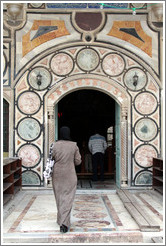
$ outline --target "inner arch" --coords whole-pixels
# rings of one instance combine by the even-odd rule
[[[71,128],[71,132],[73,140],[79,142],[84,140],[88,140],[89,136],[93,133],[95,127],[99,128],[102,134],[106,136],[107,128],[115,125],[115,101],[111,97],[104,93],[96,90],[85,89],[79,90],[71,93],[62,98],[58,104],[58,129],[63,125],[67,125]]]

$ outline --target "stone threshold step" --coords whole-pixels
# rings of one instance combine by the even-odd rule
[[[159,236],[161,237],[152,237],[152,241],[155,243],[163,243],[163,237]]]
[[[124,205],[130,214],[134,219],[138,225],[141,231],[150,232],[160,231],[160,227],[152,217],[150,217],[146,210],[148,209],[148,208],[144,206],[140,206],[140,205],[131,193],[127,190],[117,190],[117,193],[122,201]]]
[[[95,232],[91,233],[87,232],[82,233],[76,232],[69,232],[64,234],[58,233],[52,233],[47,234],[45,233],[40,234],[34,233],[10,233],[4,234],[3,241],[3,243],[20,243],[18,244],[25,243],[142,243],[143,241],[143,236],[141,232],[139,231],[127,232],[121,231],[117,231],[119,232]]]

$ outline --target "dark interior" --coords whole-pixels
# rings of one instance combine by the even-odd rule
[[[107,129],[111,126],[115,126],[115,100],[106,94],[96,90],[83,89],[85,90],[79,90],[71,93],[65,96],[58,104],[58,133],[61,126],[66,126],[70,127],[71,131],[71,136],[72,140],[77,142],[79,149],[82,154],[83,143],[87,144],[90,136],[94,133],[94,129],[97,128],[100,134],[104,135],[107,140]],[[108,152],[105,156],[106,167],[105,168],[107,172],[115,167],[109,168],[109,165],[113,165],[108,163]],[[84,173],[84,168],[80,167],[77,171],[80,173]],[[114,156],[112,153],[111,161],[114,162]],[[111,154],[113,151],[113,147],[111,151]]]

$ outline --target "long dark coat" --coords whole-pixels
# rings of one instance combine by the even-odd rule
[[[64,140],[60,140],[56,142],[55,142],[53,146],[52,155],[53,159],[55,159],[55,163],[53,169],[53,173],[52,178],[53,188],[55,196],[57,207],[57,222],[61,227],[62,223],[68,227],[70,226],[70,215],[75,194],[77,186],[77,177],[75,169],[75,165],[79,165],[81,162],[81,156],[77,145],[75,142]]]

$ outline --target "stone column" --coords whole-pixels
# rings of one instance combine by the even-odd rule
[[[48,149],[53,141],[54,143],[55,137],[54,139],[55,133],[55,120],[54,111],[54,107],[49,107],[47,113],[48,111]]]
[[[54,111],[54,107],[48,107],[47,109],[48,125],[48,140],[46,140],[47,142],[47,158],[49,154],[49,149],[52,142],[54,142],[55,130],[55,122]],[[52,179],[50,178],[51,179],[46,179],[46,188],[52,188]]]
[[[122,106],[121,117],[122,115],[121,126],[121,187],[127,187],[128,185],[128,174],[127,169],[128,169],[127,165],[128,147],[128,131],[127,114],[127,108],[123,107]]]

